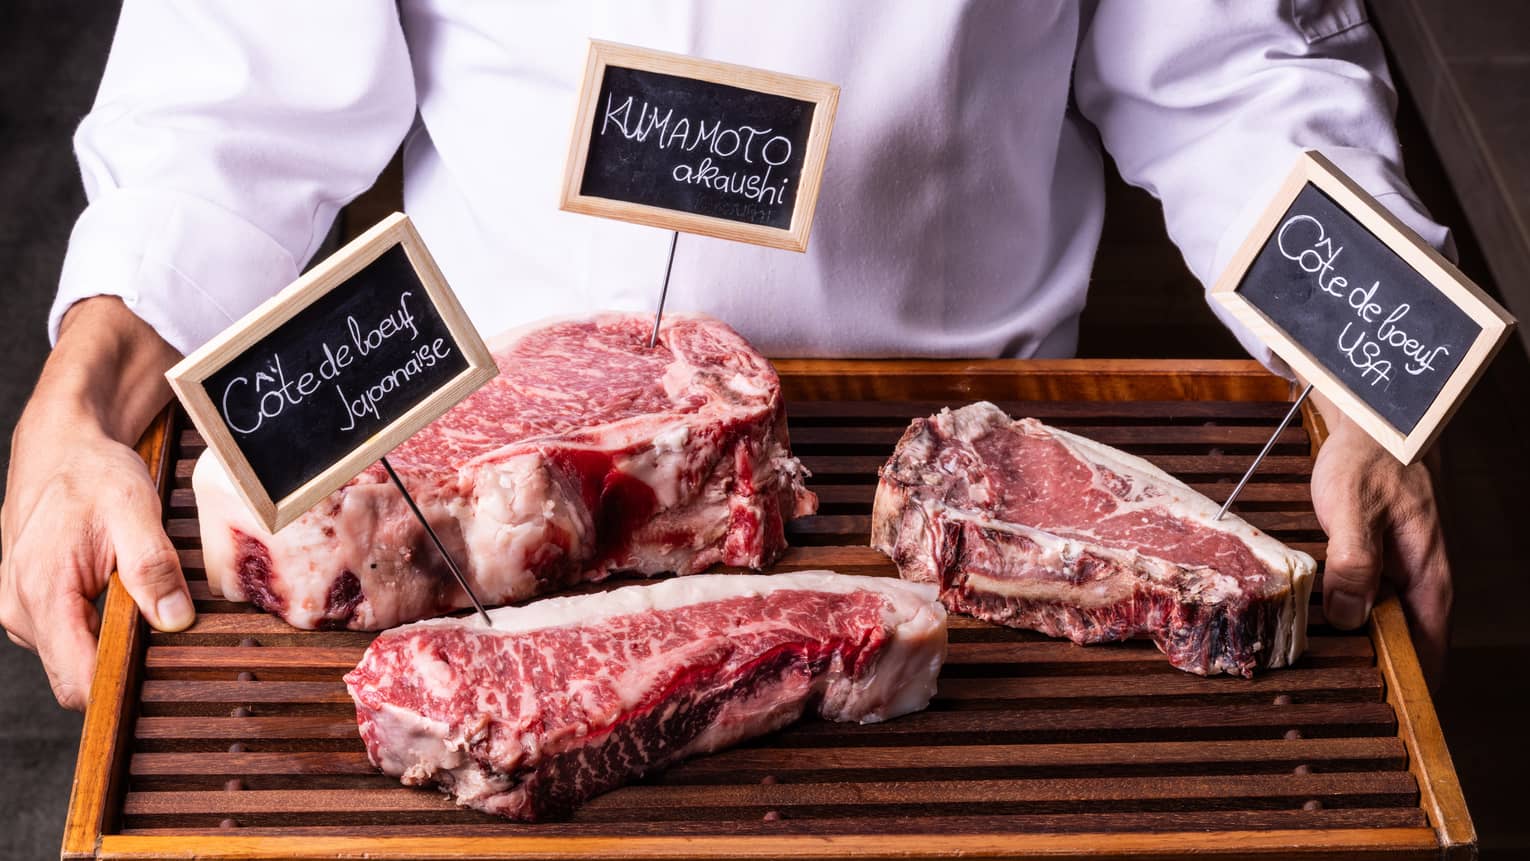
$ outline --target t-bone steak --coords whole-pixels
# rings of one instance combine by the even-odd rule
[[[1144,637],[1153,640],[1176,668],[1203,675],[1221,672],[1251,676],[1255,668],[1289,666],[1305,648],[1306,613],[1315,566],[1312,557],[1286,547],[1234,515],[1215,521],[1219,506],[1145,460],[1028,418],[1015,421],[993,404],[982,402],[912,422],[881,472],[873,510],[872,545],[892,557],[904,579],[937,584],[948,609],[998,623],[1089,643]]]
[[[708,317],[666,314],[657,347],[647,348],[653,320],[649,315],[607,314],[588,319],[550,322],[511,332],[491,343],[500,375],[389,453],[390,462],[479,595],[486,602],[507,603],[619,571],[645,574],[698,572],[715,563],[760,569],[785,549],[784,520],[814,512],[817,498],[803,487],[804,471],[790,453],[778,377],[768,362],[728,326]],[[193,474],[208,582],[214,595],[253,603],[301,628],[381,629],[470,604],[382,466],[375,464],[275,535],[266,531],[241,502],[220,462],[204,452]]]
[[[492,629],[473,616],[414,623],[380,634],[345,680],[356,705],[359,729],[372,763],[409,785],[436,784],[460,804],[525,822],[563,814],[590,797],[688,757],[708,753],[783,727],[810,711],[832,721],[876,722],[923,709],[933,695],[946,649],[945,610],[929,584],[812,571],[777,575],[702,575],[490,611]]]

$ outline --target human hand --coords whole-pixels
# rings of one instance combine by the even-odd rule
[[[1453,599],[1452,580],[1430,474],[1422,462],[1405,467],[1358,426],[1331,406],[1322,409],[1331,433],[1318,453],[1312,477],[1312,497],[1318,519],[1329,537],[1323,585],[1323,606],[1328,622],[1342,629],[1355,629],[1367,620],[1383,577],[1394,586],[1400,597],[1426,678],[1436,685],[1442,677],[1448,644],[1449,616]]]
[[[194,611],[174,549],[160,522],[160,499],[143,462],[123,440],[135,438],[169,396],[161,374],[179,355],[115,299],[96,299],[76,304],[13,436],[6,498],[0,508],[0,621],[11,641],[40,654],[56,699],[67,708],[84,709],[93,676],[100,619],[93,601],[106,586],[113,568],[151,625],[162,630],[181,630],[193,622]]]
[[[96,433],[38,435],[42,427],[17,428],[6,500],[0,511],[3,557],[0,561],[0,622],[13,642],[40,654],[54,694],[61,706],[84,709],[93,675],[100,618],[93,601],[106,586],[113,567],[151,624],[162,630],[182,630],[193,621],[194,611],[173,547],[160,524],[160,500],[144,464],[132,449]]]

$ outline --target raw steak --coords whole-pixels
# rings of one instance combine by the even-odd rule
[[[727,326],[711,318],[666,314],[657,349],[647,349],[652,316],[609,314],[590,319],[547,323],[510,333],[492,344],[500,375],[390,453],[389,460],[484,601],[509,602],[618,571],[695,573],[715,563],[760,568],[785,548],[783,520],[814,512],[817,499],[802,486],[804,472],[789,452],[778,378],[768,362]],[[381,629],[469,604],[381,465],[374,465],[274,536],[248,513],[217,460],[204,453],[194,473],[206,571],[213,594],[254,603],[301,628]]]
[[[945,612],[932,585],[814,571],[775,575],[703,575],[491,611],[492,629],[472,617],[415,623],[380,634],[346,680],[372,763],[409,785],[436,784],[460,804],[521,821],[564,814],[585,799],[678,761],[781,728],[810,710],[832,721],[876,722],[925,708],[933,694],[946,648]]]
[[[912,422],[881,472],[873,510],[872,544],[892,558],[905,579],[938,584],[947,608],[986,620],[1088,643],[1145,637],[1153,640],[1176,668],[1203,675],[1221,672],[1251,676],[1255,668],[1291,664],[1305,648],[1306,612],[1314,570],[1312,557],[1287,548],[1234,515],[1214,521],[1219,506],[1144,460],[1028,418],[1014,421],[995,405],[983,402]]]

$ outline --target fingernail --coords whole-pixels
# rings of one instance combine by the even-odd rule
[[[1342,629],[1350,629],[1358,627],[1364,623],[1371,609],[1371,603],[1363,596],[1344,591],[1336,590],[1329,594],[1325,607],[1325,613],[1330,624]]]
[[[191,600],[185,592],[176,591],[161,598],[156,605],[156,612],[161,630],[178,631],[191,625],[194,620],[195,612]]]

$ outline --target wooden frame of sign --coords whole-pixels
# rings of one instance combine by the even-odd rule
[[[1437,436],[1513,329],[1514,319],[1459,270],[1389,211],[1383,208],[1318,152],[1306,151],[1301,157],[1211,290],[1211,295],[1297,373],[1361,426],[1405,465],[1416,461]],[[1326,194],[1365,229],[1462,310],[1481,330],[1418,422],[1404,435],[1354,393],[1316,358],[1237,291],[1254,262],[1299,193],[1309,184]]]
[[[466,315],[408,217],[396,212],[336,252],[167,372],[166,377],[196,427],[231,478],[240,496],[270,531],[279,530],[498,373],[493,357]],[[273,500],[233,437],[203,384],[210,376],[394,247],[402,247],[416,276],[466,360],[466,367],[442,386],[293,491]]]
[[[738,65],[596,40],[591,41],[561,189],[560,208],[567,211],[800,252],[807,248],[839,95],[839,87],[835,84]],[[789,227],[783,228],[584,194],[582,190],[592,134],[599,109],[598,98],[607,70],[612,67],[657,73],[713,83],[813,103],[814,109]]]

